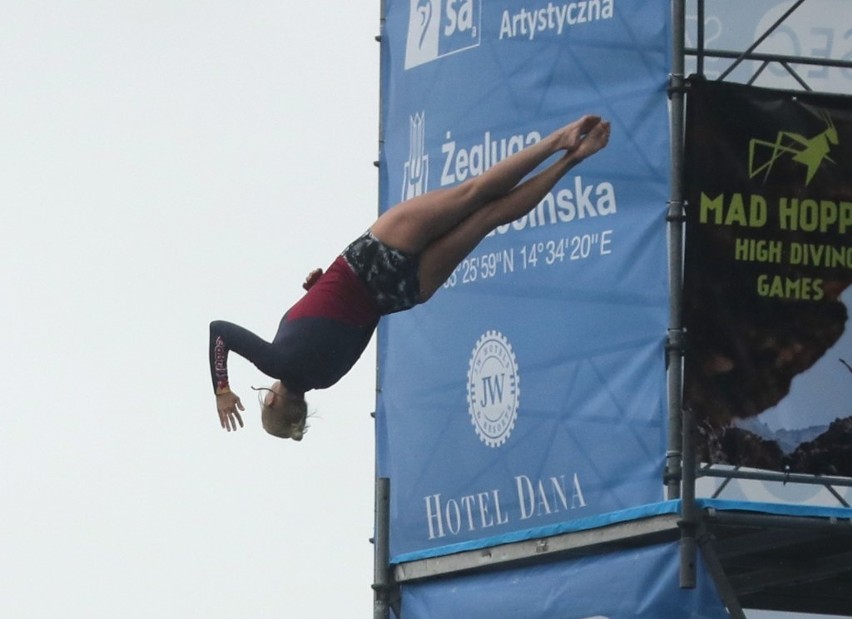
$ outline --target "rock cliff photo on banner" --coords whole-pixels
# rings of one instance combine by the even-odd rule
[[[696,412],[699,428],[699,446],[701,461],[774,470],[830,475],[852,475],[852,338],[849,319],[852,300],[852,97],[761,89],[742,85],[696,80],[689,84],[686,145],[687,227],[684,300],[684,318],[687,334],[684,392],[684,404]]]

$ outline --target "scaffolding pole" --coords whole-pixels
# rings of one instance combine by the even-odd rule
[[[669,326],[667,340],[668,389],[668,433],[665,481],[668,499],[679,499],[682,470],[682,423],[681,406],[683,350],[682,301],[682,261],[684,209],[682,179],[682,147],[684,107],[684,62],[683,57],[684,35],[684,0],[672,0],[672,71],[669,77],[669,94],[671,102],[670,128],[671,188],[667,215],[669,268]]]
[[[373,540],[374,548],[374,581],[373,585],[374,595],[374,619],[389,619],[391,591],[393,586],[389,563],[389,496],[390,480],[386,478],[377,478],[375,486],[375,531]]]
[[[683,254],[685,207],[683,180],[685,97],[686,84],[685,73],[685,0],[671,0],[672,28],[672,70],[670,75],[669,94],[671,105],[670,135],[671,152],[671,188],[668,213],[670,312],[667,348],[668,352],[668,377],[669,435],[666,463],[666,482],[668,499],[681,498],[681,519],[679,523],[681,531],[679,581],[682,588],[695,588],[697,579],[696,570],[697,547],[696,536],[698,522],[695,503],[695,474],[694,421],[682,408],[682,391],[684,334],[682,317]]]
[[[376,475],[374,490],[374,536],[372,540],[374,548],[374,581],[372,587],[374,594],[374,602],[373,619],[389,619],[392,584],[389,562],[389,505],[390,479]],[[382,194],[381,169],[380,167],[384,149],[384,119],[383,108],[384,94],[381,80],[379,80],[378,141],[379,159],[373,163],[379,171],[379,198],[378,211],[381,216]],[[385,33],[386,15],[386,0],[379,0],[379,33],[374,39],[381,44]],[[380,367],[377,359],[376,370],[376,396],[378,399],[380,388]],[[374,421],[377,414],[373,413]],[[385,59],[380,58],[380,64]]]

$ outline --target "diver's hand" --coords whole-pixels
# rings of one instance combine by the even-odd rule
[[[237,430],[237,422],[243,428],[243,421],[239,411],[244,411],[244,408],[238,396],[232,392],[228,392],[216,395],[217,406],[221,427],[229,432]]]

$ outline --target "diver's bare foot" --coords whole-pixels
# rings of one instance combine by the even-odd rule
[[[563,150],[567,153],[573,152],[581,143],[586,135],[595,127],[601,123],[601,117],[594,115],[585,115],[560,129],[554,132],[555,146],[556,150]]]
[[[594,154],[604,148],[608,144],[611,128],[610,122],[601,120],[596,125],[589,130],[586,134],[582,136],[579,142],[574,149],[566,151],[566,156],[578,162]]]

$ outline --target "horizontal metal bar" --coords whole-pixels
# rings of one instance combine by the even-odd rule
[[[677,537],[679,516],[675,514],[666,514],[651,518],[582,531],[562,534],[556,536],[534,539],[481,549],[404,563],[396,565],[394,571],[395,580],[399,583],[476,569],[480,569],[498,566],[505,567],[534,558],[538,560],[563,553],[590,553],[602,546],[628,542],[633,545],[640,545],[643,538],[659,535]]]
[[[761,528],[817,530],[834,534],[852,534],[852,519],[821,516],[792,516],[723,511],[708,507],[704,512],[704,521],[709,525],[723,525]]]
[[[797,64],[843,68],[852,68],[852,61],[848,61],[837,59],[818,58],[753,52],[745,55],[741,52],[729,50],[705,49],[701,53],[705,58],[710,57],[736,59],[742,57],[746,60],[750,60]],[[685,54],[691,56],[698,56],[700,51],[696,48],[685,48]]]
[[[784,483],[795,483],[815,485],[852,487],[852,478],[846,477],[814,475],[798,473],[788,473],[771,471],[720,469],[705,467],[700,467],[696,473],[698,477],[732,478],[765,481],[774,481]]]

